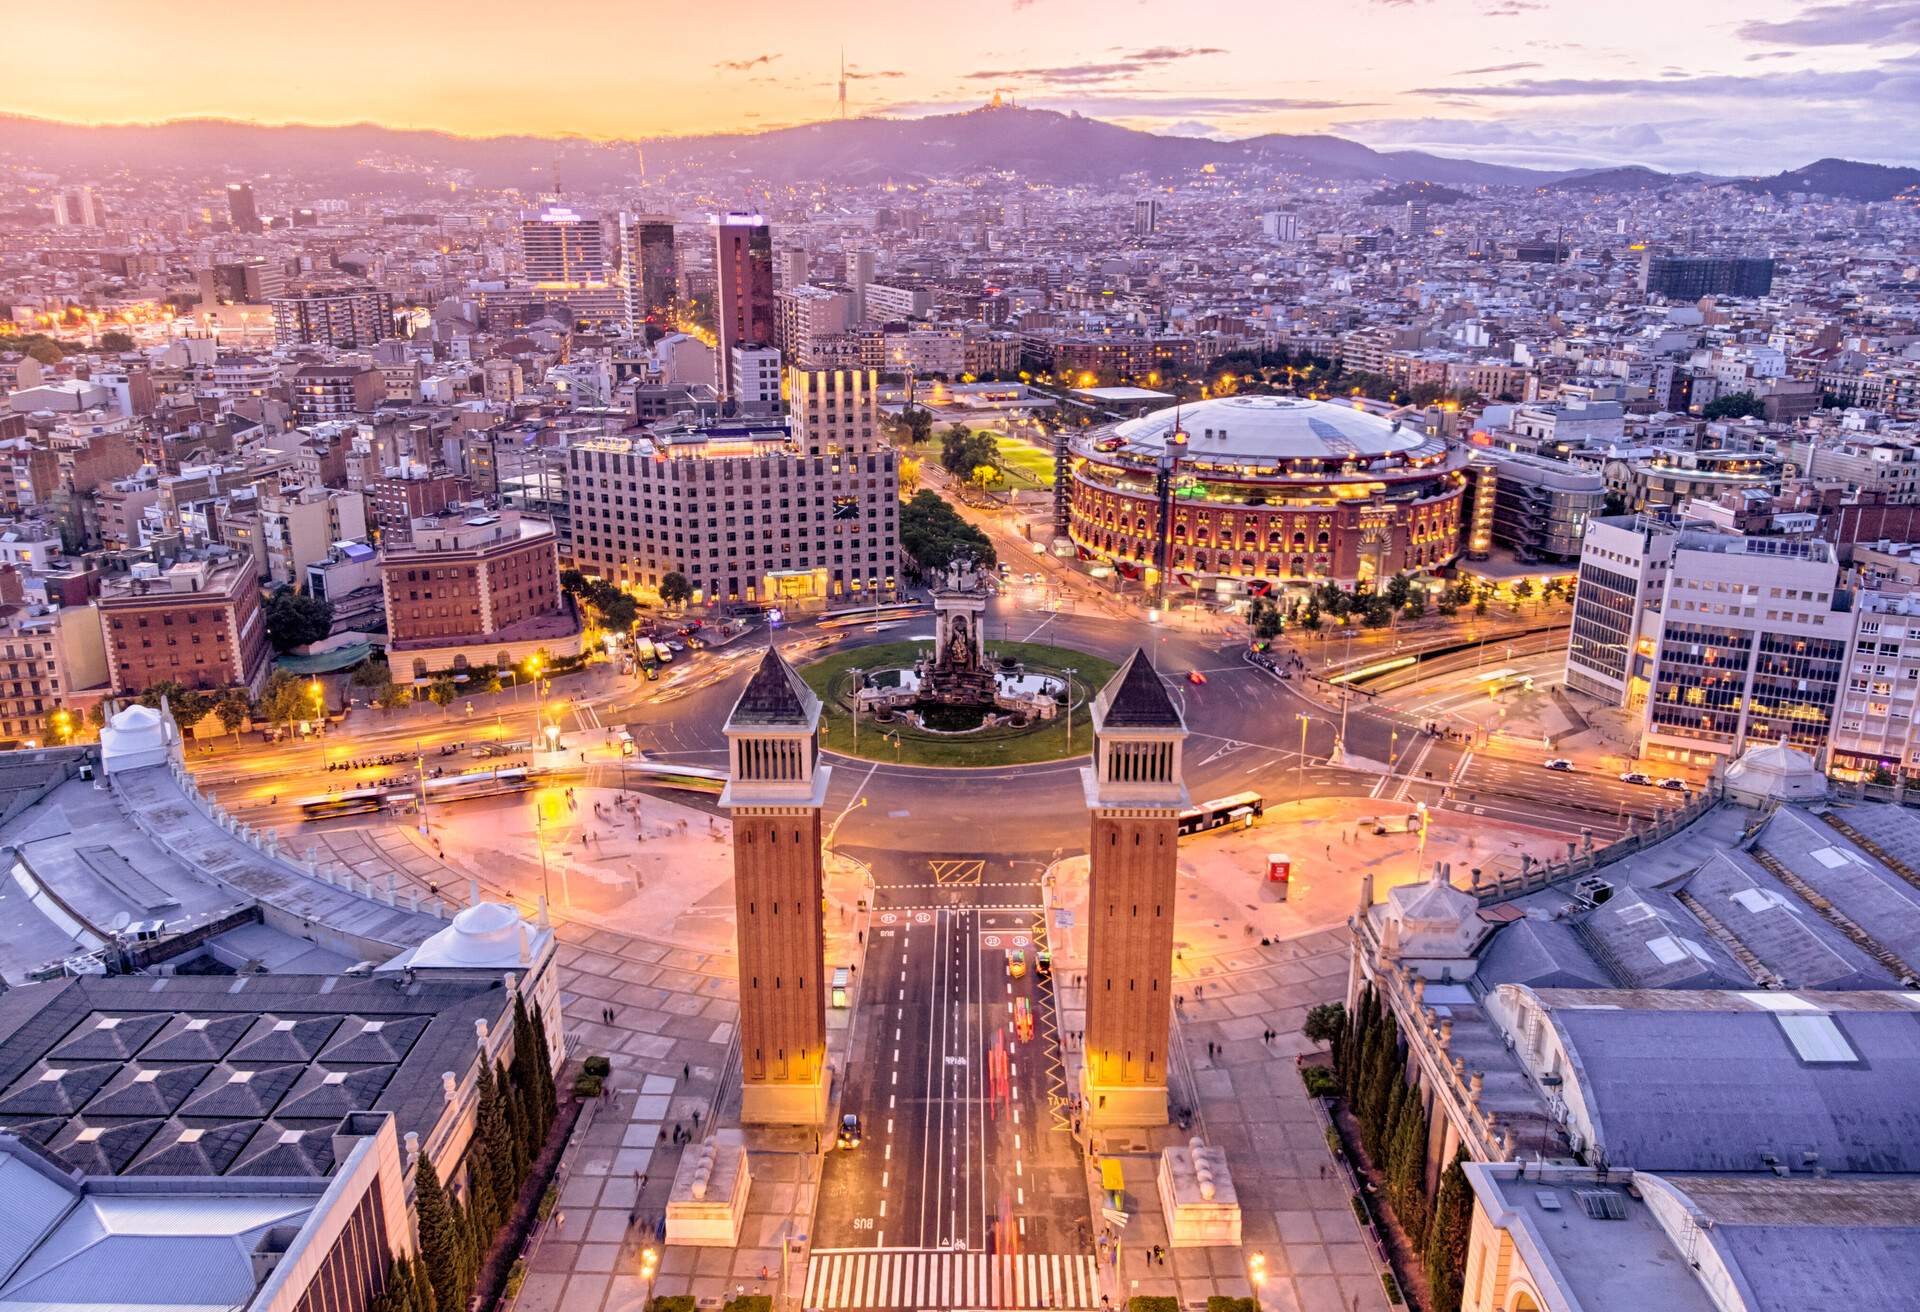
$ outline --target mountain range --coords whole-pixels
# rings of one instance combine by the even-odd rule
[[[1271,134],[1233,141],[1151,133],[1073,114],[1014,107],[997,107],[926,117],[835,120],[763,131],[629,141],[527,136],[480,138],[362,124],[340,126],[264,125],[206,118],[147,125],[82,125],[0,114],[0,157],[68,173],[110,174],[132,170],[259,176],[283,174],[358,191],[426,191],[458,179],[481,186],[588,192],[632,183],[643,165],[650,175],[695,170],[713,181],[904,183],[928,177],[999,172],[1052,183],[1111,184],[1136,175],[1150,182],[1188,178],[1206,165],[1252,165],[1316,179],[1478,186],[1549,187],[1594,192],[1721,184],[1777,195],[1806,192],[1853,200],[1881,200],[1920,188],[1920,170],[1827,159],[1770,177],[1735,179],[1694,173],[1671,174],[1640,166],[1548,171],[1408,150],[1382,151],[1330,134]]]

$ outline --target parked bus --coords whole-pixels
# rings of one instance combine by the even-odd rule
[[[1179,833],[1192,834],[1221,827],[1233,823],[1249,824],[1263,814],[1264,798],[1256,792],[1243,792],[1201,803],[1182,812],[1179,818]]]
[[[829,630],[888,621],[899,621],[926,614],[926,605],[919,603],[898,603],[846,612],[823,618],[817,624],[817,628]]]

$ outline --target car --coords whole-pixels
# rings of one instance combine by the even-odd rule
[[[861,1123],[857,1114],[848,1113],[842,1116],[838,1136],[838,1146],[845,1151],[858,1147],[861,1141]]]
[[[656,665],[649,664],[644,667],[644,672],[645,678],[649,681],[657,681],[659,676]]]
[[[1015,1032],[1017,1040],[1024,1042],[1032,1040],[1034,1027],[1032,1011],[1028,999],[1021,997],[1015,1001]]]
[[[1050,949],[1041,949],[1036,956],[1036,973],[1038,977],[1044,978],[1050,977],[1052,972],[1052,954]]]
[[[1014,979],[1022,978],[1026,973],[1026,963],[1024,951],[1020,949],[1013,949],[1008,952],[1007,965],[1009,978]]]
[[[1566,758],[1552,758],[1542,762],[1545,769],[1563,772],[1571,772],[1575,769],[1573,762]]]
[[[1686,781],[1678,778],[1666,778],[1658,781],[1657,786],[1664,790],[1686,792],[1689,787]]]
[[[1648,786],[1654,783],[1652,777],[1642,772],[1634,771],[1627,771],[1619,774],[1620,781],[1633,785]]]
[[[1194,685],[1205,685],[1208,681],[1206,676],[1201,672],[1197,670],[1190,670],[1187,677],[1189,682]]]

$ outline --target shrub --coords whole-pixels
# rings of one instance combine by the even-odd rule
[[[1252,1297],[1233,1297],[1214,1295],[1207,1299],[1207,1312],[1258,1312],[1258,1305]]]
[[[582,1069],[586,1074],[603,1078],[609,1076],[611,1071],[611,1064],[609,1059],[602,1055],[593,1055],[585,1058],[582,1064]]]
[[[516,1298],[527,1276],[527,1264],[525,1258],[521,1257],[515,1260],[508,1273],[504,1289],[504,1297],[509,1300]]]
[[[1300,1072],[1304,1084],[1311,1097],[1328,1097],[1335,1096],[1339,1088],[1339,1083],[1332,1070],[1323,1066],[1314,1065],[1303,1067]]]
[[[1395,1306],[1400,1306],[1405,1302],[1395,1277],[1391,1271],[1381,1271],[1381,1277],[1385,1294],[1389,1303]]]
[[[602,1076],[583,1072],[576,1079],[572,1087],[574,1095],[579,1098],[594,1098],[601,1095],[603,1080]]]
[[[1178,1299],[1170,1296],[1136,1296],[1129,1299],[1127,1305],[1128,1312],[1180,1312]]]
[[[648,1312],[696,1312],[696,1301],[693,1296],[684,1294],[655,1296],[648,1302]]]
[[[559,1192],[557,1184],[550,1184],[542,1196],[537,1211],[537,1218],[543,1222],[549,1218],[557,1205]]]
[[[773,1302],[769,1295],[746,1295],[729,1300],[724,1306],[723,1312],[772,1312]]]

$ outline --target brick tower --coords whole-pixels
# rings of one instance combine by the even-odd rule
[[[1182,779],[1182,744],[1187,732],[1183,719],[1144,650],[1138,650],[1096,696],[1092,708],[1095,742],[1092,766],[1081,772],[1091,819],[1088,907],[1089,939],[1082,1095],[1094,1126],[1151,1126],[1167,1122],[1167,1078],[1178,815],[1190,803]]]
[[[826,1048],[821,810],[831,770],[818,762],[817,730],[822,704],[774,648],[769,650],[731,711],[724,730],[729,743],[729,782],[720,801],[732,810],[743,1089],[741,1121],[766,1124],[820,1124],[826,1119],[828,1103]]]

